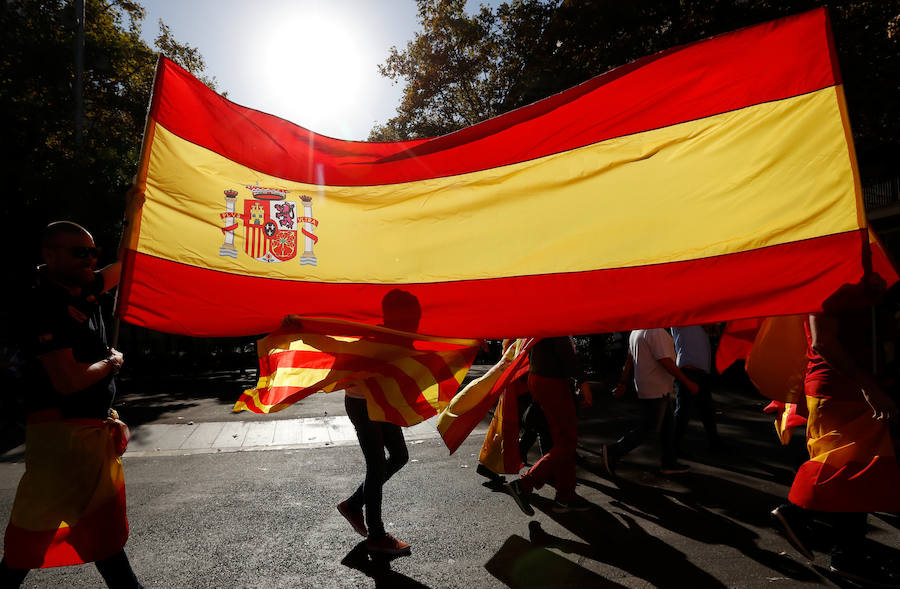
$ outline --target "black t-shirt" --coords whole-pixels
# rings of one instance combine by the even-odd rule
[[[572,342],[568,336],[544,338],[535,343],[529,351],[530,372],[544,377],[559,378],[579,377],[578,362]]]
[[[76,362],[90,364],[108,357],[109,349],[98,296],[103,290],[103,276],[96,271],[94,282],[83,288],[80,295],[74,296],[39,272],[24,304],[22,349],[26,360],[25,381],[30,390],[26,391],[26,405],[29,413],[45,409],[57,408],[68,418],[106,418],[116,391],[115,380],[111,373],[87,388],[70,394],[60,394],[53,386],[38,357],[49,352],[70,348]]]

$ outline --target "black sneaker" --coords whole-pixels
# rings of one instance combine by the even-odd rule
[[[660,473],[664,475],[668,475],[679,474],[690,472],[691,469],[689,465],[684,464],[676,462],[665,465],[660,468]]]
[[[610,476],[615,476],[615,460],[610,452],[607,444],[604,444],[601,448],[602,463],[605,469]]]
[[[812,552],[807,546],[803,539],[806,535],[807,528],[805,523],[801,521],[803,517],[802,509],[792,504],[782,504],[771,511],[771,514],[778,524],[784,536],[794,548],[809,560],[813,560],[814,556]]]
[[[503,476],[493,472],[481,463],[478,463],[476,467],[476,473],[484,477],[489,479],[491,483],[495,484],[497,486],[503,486],[506,482],[506,478]]]
[[[837,575],[854,582],[866,586],[896,588],[900,587],[900,573],[877,563],[870,555],[854,551],[847,551],[836,547],[832,552],[829,570]]]
[[[564,500],[557,498],[554,502],[551,508],[555,513],[566,513],[576,511],[587,511],[591,509],[593,505],[581,497],[576,496],[571,499]]]
[[[520,481],[517,479],[505,484],[505,487],[507,491],[513,498],[520,509],[528,516],[534,516],[535,514],[534,510],[526,499],[525,494],[521,488]]]

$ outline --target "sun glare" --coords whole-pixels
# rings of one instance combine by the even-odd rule
[[[280,23],[271,29],[257,41],[262,54],[261,86],[266,88],[268,102],[273,105],[273,112],[313,131],[322,131],[316,126],[338,117],[364,98],[360,95],[363,61],[357,34],[347,28],[346,19],[328,18],[317,14]]]

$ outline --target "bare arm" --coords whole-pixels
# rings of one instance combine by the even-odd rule
[[[104,284],[103,285],[103,292],[110,290],[118,284],[120,278],[122,265],[120,261],[117,261],[101,269],[100,273],[103,277]]]
[[[123,362],[123,355],[115,349],[111,350],[108,358],[90,364],[77,362],[74,358],[71,347],[48,352],[37,357],[49,377],[51,384],[55,390],[64,395],[72,394],[85,389],[98,382],[111,373],[117,373]]]
[[[624,396],[627,386],[628,381],[632,378],[634,363],[633,358],[630,353],[628,353],[625,364],[624,363],[622,374],[620,379],[613,391],[613,396],[618,399]]]
[[[684,386],[685,386],[692,395],[696,395],[698,393],[699,389],[698,385],[687,377],[678,367],[674,361],[670,358],[665,357],[658,360],[661,365]]]
[[[864,398],[873,410],[873,418],[877,420],[888,420],[897,418],[898,412],[896,404],[882,389],[871,372],[858,365],[846,351],[838,336],[838,330],[839,320],[837,316],[822,314],[816,314],[809,317],[810,329],[813,349],[835,370],[854,382],[860,389]]]

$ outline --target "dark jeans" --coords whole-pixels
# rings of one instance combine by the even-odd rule
[[[370,537],[377,538],[385,534],[382,516],[382,488],[384,483],[408,462],[408,452],[401,427],[391,423],[372,421],[368,416],[366,400],[353,398],[346,396],[345,401],[346,412],[356,430],[360,447],[363,453],[366,465],[366,473],[364,481],[347,501],[353,509],[359,510],[365,506],[365,517]],[[385,449],[389,456],[385,458]]]
[[[868,531],[868,512],[828,512],[809,510],[789,502],[789,508],[791,515],[807,525],[814,519],[825,523],[831,527],[830,534],[827,539],[831,544],[832,553],[839,551],[852,554],[856,554],[865,549],[864,541]]]
[[[684,435],[694,407],[696,407],[703,425],[710,448],[714,448],[718,445],[719,441],[715,419],[715,413],[710,388],[710,374],[686,367],[683,371],[687,377],[696,383],[699,388],[697,395],[691,395],[680,383],[676,383],[677,391],[675,413],[675,444],[677,449]]]
[[[521,420],[521,435],[519,439],[519,448],[522,461],[526,462],[527,454],[536,441],[538,441],[541,455],[548,453],[553,446],[553,442],[545,415],[539,404],[531,398],[531,395],[524,395],[518,400],[528,403]]]
[[[645,442],[651,437],[658,437],[660,452],[661,463],[663,467],[669,466],[675,463],[674,442],[674,417],[672,396],[668,395],[662,398],[650,399],[638,399],[641,409],[641,421],[616,442],[609,445],[607,449],[613,460],[617,460]]]
[[[109,588],[114,589],[141,589],[142,585],[138,581],[131,567],[125,552],[122,550],[109,558],[94,563]],[[10,589],[19,587],[31,569],[10,569],[4,558],[0,563],[0,589]]]

